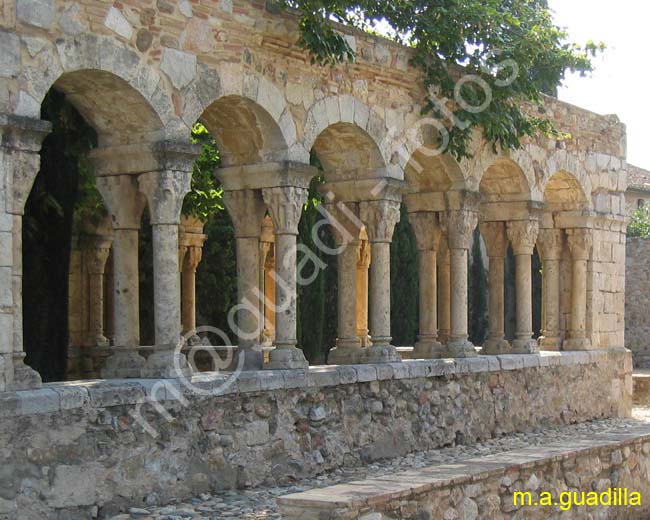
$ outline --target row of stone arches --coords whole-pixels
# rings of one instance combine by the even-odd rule
[[[415,354],[422,357],[475,355],[474,347],[467,340],[467,255],[470,235],[479,221],[500,223],[502,236],[507,228],[511,243],[522,233],[531,243],[531,228],[556,228],[554,218],[565,213],[572,218],[591,205],[579,177],[562,170],[548,178],[531,159],[523,168],[512,158],[480,153],[471,162],[459,163],[449,156],[431,154],[432,143],[418,145],[401,172],[400,161],[380,115],[350,95],[322,99],[308,110],[304,129],[297,131],[290,110],[275,87],[263,78],[238,74],[247,91],[233,95],[221,77],[212,76],[219,86],[208,85],[209,94],[187,92],[187,98],[179,100],[186,122],[196,115],[214,136],[222,156],[222,167],[217,174],[225,189],[224,200],[234,224],[237,244],[239,299],[241,304],[260,288],[260,237],[265,216],[273,221],[276,284],[275,347],[267,367],[296,368],[307,366],[303,355],[296,347],[296,275],[295,254],[297,227],[310,182],[318,173],[305,159],[313,152],[322,164],[327,213],[335,228],[339,252],[339,330],[337,348],[329,362],[344,363],[400,361],[390,341],[390,269],[389,246],[402,199],[407,205],[421,248],[421,281],[443,275],[435,264],[443,231],[448,252],[442,265],[450,265],[447,309],[449,338],[443,338],[453,346],[443,348],[437,338],[438,290],[422,282],[420,348]],[[187,192],[196,151],[179,132],[177,120],[161,113],[155,88],[151,103],[131,85],[141,76],[136,70],[127,80],[105,70],[68,71],[54,82],[98,134],[98,147],[88,154],[97,174],[97,184],[112,220],[115,348],[103,372],[110,377],[164,377],[187,371],[186,362],[172,352],[180,332],[178,229],[182,200]],[[153,231],[155,350],[146,360],[137,353],[140,346],[137,301],[137,244],[141,215],[146,206]],[[239,347],[246,353],[245,368],[262,368],[261,354],[253,349],[259,342],[259,318],[245,312],[239,315]],[[368,294],[360,298],[356,288],[357,258],[362,247],[370,248]],[[373,346],[358,336],[357,314],[364,314],[364,305]],[[14,211],[20,215],[30,181],[22,184]],[[34,160],[42,132],[23,129],[36,144],[30,151]],[[216,93],[224,94],[208,103],[195,102],[195,113],[188,108],[192,97],[204,99]],[[18,358],[23,350],[19,333],[13,344]],[[38,169],[34,164],[22,173],[32,180]],[[540,179],[547,179],[541,200],[537,194]],[[21,233],[19,216],[13,228],[16,236]],[[522,316],[521,335],[530,332]],[[521,295],[530,276],[522,275]],[[529,301],[522,296],[521,308],[530,308]],[[486,161],[490,164],[482,170],[475,169]]]

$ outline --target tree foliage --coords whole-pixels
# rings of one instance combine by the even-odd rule
[[[650,238],[650,206],[646,205],[638,208],[633,214],[627,228],[627,235],[630,237],[637,237]]]
[[[284,6],[300,10],[300,44],[311,52],[313,62],[332,65],[339,62],[355,60],[356,53],[334,22],[366,30],[375,30],[380,27],[397,41],[412,47],[411,63],[423,72],[424,88],[441,99],[466,100],[463,104],[451,103],[444,107],[430,95],[424,111],[442,120],[452,119],[446,111],[451,111],[455,119],[468,125],[449,125],[449,151],[458,157],[468,156],[467,143],[473,129],[480,128],[488,141],[504,148],[518,148],[523,137],[533,135],[539,131],[559,136],[548,119],[522,111],[522,102],[541,104],[543,93],[553,93],[568,71],[584,73],[592,70],[591,58],[604,46],[590,41],[583,46],[569,42],[566,32],[554,24],[546,0],[395,0],[387,3],[374,0],[277,0]],[[490,92],[491,100],[486,110],[475,110],[487,100],[486,89]],[[461,74],[474,79],[458,83]]]

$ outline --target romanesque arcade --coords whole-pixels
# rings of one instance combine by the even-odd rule
[[[310,153],[318,157],[326,181],[320,188],[326,202],[323,207],[335,236],[339,278],[337,338],[327,362],[335,365],[401,362],[390,333],[390,245],[402,204],[406,205],[419,252],[419,336],[411,357],[418,359],[471,357],[483,354],[532,353],[542,350],[589,350],[623,346],[624,238],[624,128],[616,118],[592,114],[548,97],[546,114],[571,137],[564,141],[541,137],[512,152],[495,151],[476,134],[469,159],[458,160],[437,150],[430,123],[420,114],[423,96],[415,87],[417,72],[408,66],[408,50],[365,34],[349,34],[364,57],[358,64],[327,69],[310,66],[304,53],[288,44],[296,30],[290,15],[271,14],[251,2],[171,9],[152,48],[146,45],[147,17],[113,7],[68,12],[66,2],[45,2],[37,9],[5,14],[0,32],[0,180],[0,390],[38,387],[39,375],[24,363],[22,332],[22,217],[26,200],[39,167],[39,149],[51,126],[40,118],[41,103],[51,87],[60,90],[97,132],[99,145],[88,154],[109,218],[75,245],[71,331],[84,351],[85,361],[76,371],[78,378],[173,377],[192,369],[175,349],[181,335],[195,329],[194,276],[205,238],[201,224],[180,216],[198,149],[189,143],[191,125],[200,120],[216,140],[223,163],[214,173],[224,187],[224,203],[236,229],[238,304],[250,309],[237,313],[237,344],[247,370],[306,368],[307,362],[297,342],[296,287],[301,278],[296,252],[299,218],[317,168],[310,165]],[[468,339],[468,254],[477,225],[489,258],[489,336],[484,345],[472,345]],[[138,327],[138,231],[144,210],[152,227],[155,343],[143,356]],[[516,260],[516,338],[510,343],[504,337],[504,259],[510,246]],[[536,247],[543,263],[542,338],[532,339],[531,259]],[[199,38],[206,10],[228,21],[231,45],[217,48]],[[264,39],[257,40],[240,18],[257,22]],[[194,36],[179,29],[173,19],[194,23]],[[274,346],[265,360],[260,345]]]

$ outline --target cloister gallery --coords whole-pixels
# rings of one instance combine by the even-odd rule
[[[300,476],[339,466],[362,447],[386,445],[388,454],[441,447],[461,437],[470,442],[543,425],[629,415],[631,404],[631,359],[624,347],[626,131],[616,116],[601,116],[547,97],[544,112],[569,138],[558,140],[539,135],[514,151],[496,150],[477,133],[472,140],[469,160],[436,151],[440,127],[421,113],[424,93],[409,60],[409,49],[372,35],[341,28],[358,55],[358,61],[329,68],[310,65],[307,53],[295,46],[297,27],[293,14],[267,10],[262,1],[105,2],[101,0],[0,0],[0,339],[0,460],[11,472],[1,475],[0,516],[39,518],[139,500],[155,491],[159,503],[205,490],[252,485],[296,473],[291,461],[300,461]],[[52,125],[41,118],[41,104],[51,88],[62,93],[97,134],[97,146],[87,154],[109,219],[84,231],[86,237],[73,248],[70,281],[70,337],[80,346],[83,363],[68,372],[70,381],[45,383],[26,362],[23,341],[23,212],[41,163],[40,148]],[[231,370],[199,372],[178,341],[183,333],[196,346],[194,276],[206,238],[201,222],[180,215],[199,148],[188,139],[197,120],[207,128],[219,150],[222,165],[215,171],[235,233],[237,270],[236,355]],[[316,262],[297,242],[298,226],[312,179],[321,173],[309,159],[316,155],[324,178],[322,211],[333,234],[338,271],[337,336],[326,366],[310,367],[297,341],[296,290],[307,264]],[[398,349],[391,342],[390,245],[402,203],[417,241],[419,272],[419,336],[412,349]],[[477,225],[489,260],[489,332],[484,345],[472,345],[468,336],[468,258]],[[153,236],[154,345],[141,345],[140,332],[138,238],[144,211]],[[393,421],[346,420],[345,403],[354,397],[361,413],[366,387],[419,405]],[[511,342],[504,335],[504,258],[510,245],[516,261],[516,334]],[[147,436],[128,412],[159,389],[171,422],[150,412],[160,437]],[[536,248],[543,266],[541,337],[533,338],[532,258]],[[334,418],[316,445],[314,432],[299,426],[320,401]],[[271,407],[271,417],[257,418],[249,400]],[[133,462],[145,454],[159,467],[154,473]],[[444,404],[428,405],[430,392],[440,392]],[[186,391],[181,380],[193,389],[220,390],[209,395]],[[445,402],[451,380],[461,386]]]

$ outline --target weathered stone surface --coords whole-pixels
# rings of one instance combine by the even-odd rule
[[[133,28],[126,18],[124,16],[121,11],[111,6],[108,11],[104,22],[105,26],[120,36],[128,40],[130,39],[133,33]]]
[[[174,49],[168,48],[164,48],[162,58],[161,69],[168,77],[175,88],[181,90],[192,82],[196,75],[197,60],[195,55]]]
[[[243,372],[238,382],[215,396],[163,391],[156,406],[143,400],[155,382],[143,380],[45,385],[40,391],[6,393],[0,396],[0,446],[12,446],[3,458],[3,468],[37,468],[33,480],[48,498],[45,504],[25,491],[16,490],[23,512],[38,511],[42,518],[66,504],[88,513],[94,504],[125,503],[138,507],[156,488],[155,504],[213,490],[269,483],[278,484],[367,461],[453,445],[463,445],[507,433],[533,431],[541,422],[548,426],[629,414],[631,398],[623,382],[629,370],[629,354],[619,349],[593,358],[583,353],[553,353],[567,362],[551,366],[492,371],[488,355],[478,363],[451,363],[447,360],[405,361],[388,367],[407,370],[405,375],[393,374],[363,371],[366,382],[357,382],[357,367],[315,367],[309,370],[267,372]],[[215,387],[225,376],[205,373],[191,379],[204,388]],[[274,379],[273,390],[262,390],[262,381]],[[475,508],[466,500],[464,511],[471,517]],[[347,384],[336,383],[346,374],[354,375]],[[120,474],[119,486],[113,487],[113,474]],[[48,467],[53,479],[40,472]],[[76,487],[64,488],[65,479]],[[481,510],[481,502],[471,496]],[[108,456],[97,456],[97,449]]]
[[[19,38],[16,34],[0,31],[0,77],[10,78],[19,74],[21,65],[20,48],[20,42]]]
[[[650,368],[650,315],[648,308],[650,289],[650,279],[647,274],[650,270],[650,239],[636,238],[627,238],[626,253],[625,332],[625,346],[632,351],[635,368]],[[612,302],[620,305],[620,301]]]
[[[27,24],[46,29],[51,28],[54,18],[54,0],[17,0],[16,5],[16,13],[19,20]]]

